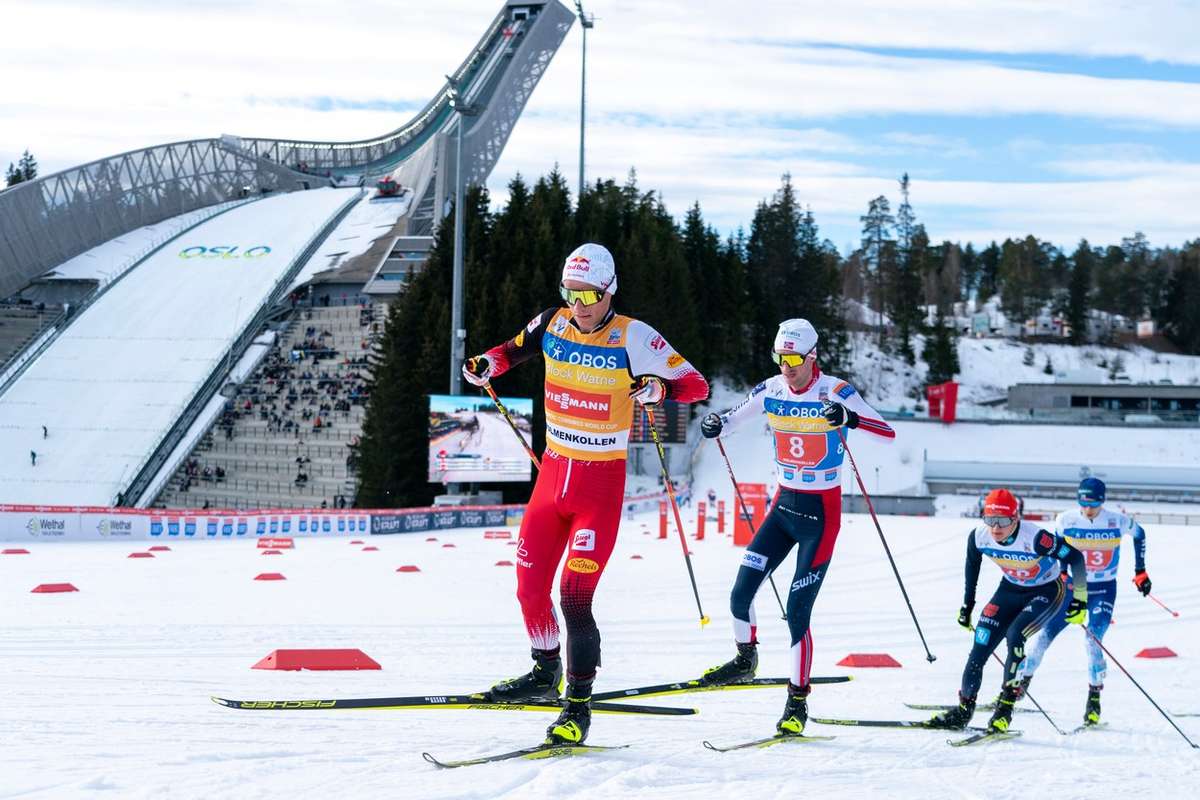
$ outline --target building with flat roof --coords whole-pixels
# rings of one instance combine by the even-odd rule
[[[1032,416],[1061,416],[1065,418],[1105,421],[1146,421],[1200,422],[1200,385],[1151,384],[1024,383],[1009,386],[1007,408],[1012,411],[1028,413]]]

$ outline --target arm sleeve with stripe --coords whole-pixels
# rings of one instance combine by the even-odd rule
[[[693,403],[706,399],[709,394],[709,385],[703,375],[681,355],[651,326],[638,320],[631,320],[627,334],[626,345],[630,373],[634,377],[652,375],[662,378],[666,384],[666,399],[687,403]]]
[[[542,338],[550,321],[557,309],[550,308],[537,315],[519,332],[512,338],[488,350],[484,354],[493,364],[492,377],[498,377],[513,367],[532,358],[541,351]]]

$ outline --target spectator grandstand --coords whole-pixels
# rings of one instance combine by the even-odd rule
[[[371,388],[371,363],[387,311],[382,304],[324,305],[322,295],[311,296],[312,305],[297,306],[272,352],[227,402],[224,412],[166,486],[153,505],[162,508],[306,508],[351,506],[354,496],[358,438]]]

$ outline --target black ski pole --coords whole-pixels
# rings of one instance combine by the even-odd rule
[[[677,529],[688,573],[700,616],[700,624],[702,628],[710,622],[710,618],[704,614],[684,533],[680,515],[668,469],[664,450],[655,425],[654,415],[649,406],[642,406],[648,421],[651,434],[658,453],[665,488],[673,510]]]
[[[927,661],[931,663],[937,659],[929,649],[895,562],[873,507],[872,503],[845,437],[841,429],[837,427],[836,431],[842,446],[850,460],[856,479],[886,553],[888,559],[921,641],[926,653]]]
[[[716,440],[721,453],[724,459],[730,479],[733,484],[743,515],[752,533],[752,536],[756,535],[756,531],[751,514],[744,500],[732,469],[730,460],[719,436]],[[773,572],[767,576],[772,588],[781,612],[781,619],[787,621],[787,614],[776,585],[773,579]]]
[[[489,382],[484,382],[483,387],[494,403],[520,442],[533,463],[540,470],[540,463],[538,458],[517,427],[508,410],[500,400]]]
[[[1083,630],[1119,668],[1131,681],[1155,708],[1193,749],[1200,749],[1200,745],[1193,742],[1176,724],[1171,718],[1154,700],[1150,695],[1133,677],[1129,672],[1112,654],[1104,645],[1101,640],[1097,637],[1085,626]]]

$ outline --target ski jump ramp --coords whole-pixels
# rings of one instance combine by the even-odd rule
[[[137,474],[215,370],[223,369],[233,346],[310,245],[360,194],[359,189],[322,189],[278,195],[233,208],[180,235],[128,273],[96,300],[34,361],[0,399],[0,504],[109,506]]]
[[[498,160],[519,116],[575,20],[574,14],[557,0],[505,0],[472,50],[423,108],[410,121],[393,131],[367,139],[341,142],[259,138],[232,135],[162,144],[105,158],[15,186],[0,195],[0,298],[18,291],[41,274],[94,247],[140,227],[248,195],[309,190],[321,186],[367,183],[390,174],[416,195],[408,232],[427,235],[440,219],[455,186],[453,142],[459,123],[451,102],[456,94],[476,109],[477,116],[468,117],[462,136],[464,178],[468,184],[483,184]]]

